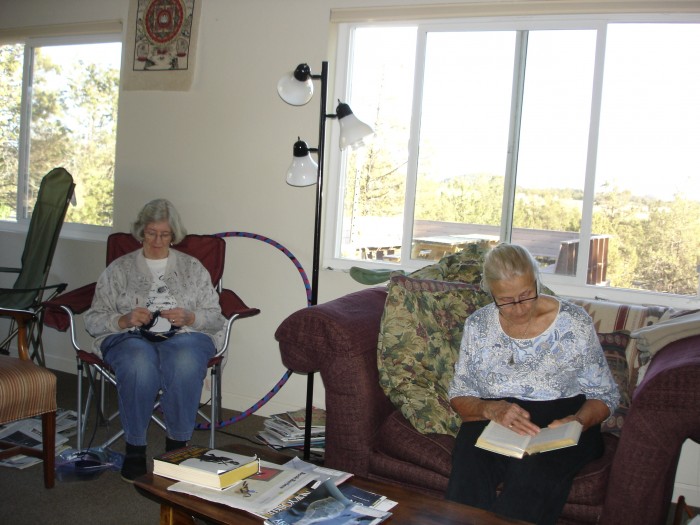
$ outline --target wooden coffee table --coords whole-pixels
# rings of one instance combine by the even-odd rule
[[[345,482],[363,489],[383,495],[399,503],[391,511],[393,515],[386,523],[400,525],[493,525],[524,524],[525,522],[502,517],[487,511],[433,497],[398,486],[357,477],[353,477]],[[160,525],[194,525],[193,516],[213,524],[261,525],[264,520],[247,512],[185,494],[166,490],[176,481],[164,477],[148,474],[137,479],[134,484],[140,493],[161,505]],[[257,454],[264,460],[279,463],[287,462],[291,458],[268,449],[259,449],[243,445],[231,445],[220,448],[242,454],[250,455]]]

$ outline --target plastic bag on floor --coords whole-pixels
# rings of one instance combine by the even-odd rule
[[[105,470],[111,470],[120,471],[124,458],[123,454],[99,447],[82,450],[69,449],[63,452],[56,457],[56,478],[60,481],[87,481],[95,479],[101,475]]]

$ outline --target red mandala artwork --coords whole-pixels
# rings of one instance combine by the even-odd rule
[[[184,7],[181,0],[152,0],[147,9],[144,18],[144,23],[145,29],[150,39],[156,43],[166,43],[172,40],[178,36],[182,27],[184,19]]]

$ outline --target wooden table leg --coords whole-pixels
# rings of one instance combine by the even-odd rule
[[[160,515],[160,525],[194,525],[194,519],[187,513],[165,504],[161,504]]]

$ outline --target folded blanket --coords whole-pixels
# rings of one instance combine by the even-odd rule
[[[662,321],[649,326],[632,331],[630,337],[637,339],[637,348],[642,352],[653,356],[656,352],[670,343],[685,338],[700,334],[700,312],[696,312]]]

